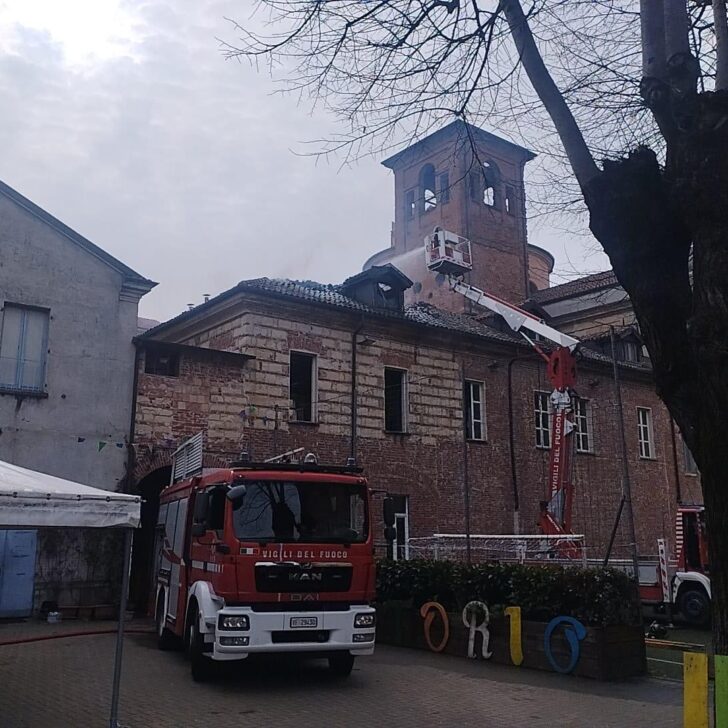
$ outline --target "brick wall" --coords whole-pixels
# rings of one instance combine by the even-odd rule
[[[142,360],[137,405],[136,443],[143,448],[171,448],[201,429],[206,431],[206,450],[214,456],[232,458],[245,448],[258,460],[299,446],[317,453],[321,461],[344,463],[350,451],[352,331],[363,325],[358,338],[372,341],[358,349],[356,454],[374,488],[410,496],[410,536],[464,532],[464,460],[462,396],[462,376],[484,383],[487,440],[466,445],[472,533],[511,533],[514,526],[514,490],[518,490],[520,531],[536,534],[539,503],[544,497],[549,452],[535,448],[533,391],[549,389],[542,363],[527,349],[478,342],[402,324],[360,319],[344,312],[250,296],[225,313],[179,336],[183,343],[200,347],[218,345],[256,357],[246,363],[233,364],[213,352],[183,353],[178,378],[144,374]],[[670,422],[645,375],[625,371],[623,391],[625,427],[640,552],[654,554],[658,536],[672,537],[677,491]],[[585,533],[591,556],[603,555],[621,496],[620,439],[610,369],[581,364],[579,394],[590,401],[594,452],[575,455],[574,531]],[[291,350],[314,353],[317,358],[317,422],[312,424],[290,422],[289,359]],[[408,371],[408,433],[399,435],[384,432],[384,366],[402,367]],[[641,461],[637,452],[637,406],[652,407],[656,459]],[[684,502],[700,502],[698,478],[685,474],[682,446],[678,438],[678,475]],[[511,465],[509,415],[509,369],[513,420],[515,485]],[[627,556],[627,535],[623,527],[617,534],[615,556]]]

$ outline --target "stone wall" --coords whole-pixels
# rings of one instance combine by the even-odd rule
[[[179,378],[140,374],[137,408],[137,443],[147,448],[171,448],[201,429],[206,431],[208,453],[224,460],[248,449],[257,460],[300,446],[317,453],[321,461],[344,463],[351,451],[351,352],[353,332],[359,327],[357,361],[357,422],[354,449],[374,488],[409,496],[410,536],[464,532],[464,495],[466,466],[472,533],[511,533],[514,529],[516,492],[520,532],[537,533],[538,502],[544,498],[549,452],[535,447],[533,391],[549,389],[542,363],[526,348],[484,342],[371,317],[363,320],[343,311],[250,296],[210,321],[198,323],[179,335],[183,343],[200,347],[219,346],[256,357],[238,366],[216,362],[216,353],[182,354]],[[657,537],[672,539],[678,476],[684,501],[700,502],[698,478],[686,475],[680,442],[675,470],[669,419],[645,373],[623,370],[624,417],[640,550],[643,554],[655,554]],[[581,362],[579,394],[590,401],[594,452],[575,454],[574,532],[586,534],[590,556],[603,556],[621,496],[620,432],[609,366]],[[290,351],[306,351],[317,355],[317,416],[314,424],[290,421],[289,363]],[[384,369],[387,365],[407,369],[409,385],[407,434],[384,432]],[[463,444],[462,377],[484,383],[487,440]],[[637,406],[652,407],[656,459],[641,460],[637,452]],[[625,528],[619,530],[614,555],[628,556]],[[514,468],[511,463],[511,411]]]

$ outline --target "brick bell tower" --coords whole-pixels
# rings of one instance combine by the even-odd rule
[[[470,310],[470,302],[450,291],[443,276],[430,273],[425,266],[424,240],[437,226],[467,238],[472,242],[473,270],[466,277],[467,282],[514,303],[520,303],[528,297],[528,254],[523,173],[525,164],[535,156],[531,151],[458,120],[387,159],[382,164],[394,172],[395,192],[395,217],[393,225],[391,247],[374,255],[365,263],[364,268],[390,263],[398,268],[414,282],[406,294],[406,303],[426,302],[447,310],[461,312]]]

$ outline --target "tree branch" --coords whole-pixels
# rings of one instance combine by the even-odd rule
[[[664,0],[664,6],[665,57],[669,60],[673,56],[680,54],[690,55],[689,36],[689,21],[686,0]]]
[[[714,19],[714,28],[716,48],[716,77],[715,86],[716,90],[724,90],[728,89],[728,21],[726,15],[726,0],[713,0],[712,3]]]
[[[578,182],[583,187],[599,174],[599,170],[593,159],[582,134],[567,104],[552,78],[536,45],[519,0],[502,0],[501,4],[519,55],[520,61],[533,87],[553,122]]]
[[[663,79],[665,75],[666,63],[664,12],[663,0],[640,0],[640,21],[642,44],[642,77]]]

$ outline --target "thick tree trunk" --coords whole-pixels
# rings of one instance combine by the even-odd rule
[[[605,163],[603,173],[583,190],[591,214],[590,227],[609,255],[617,277],[630,296],[651,357],[657,389],[682,432],[700,468],[706,513],[711,569],[714,644],[717,654],[728,654],[728,496],[728,157],[728,93],[676,95],[659,93],[660,104],[653,111],[667,133],[668,151],[666,168],[662,171],[652,151],[642,148],[619,162]],[[689,89],[689,62],[680,71],[684,89]],[[688,256],[692,248],[693,260],[692,281],[689,276]]]

